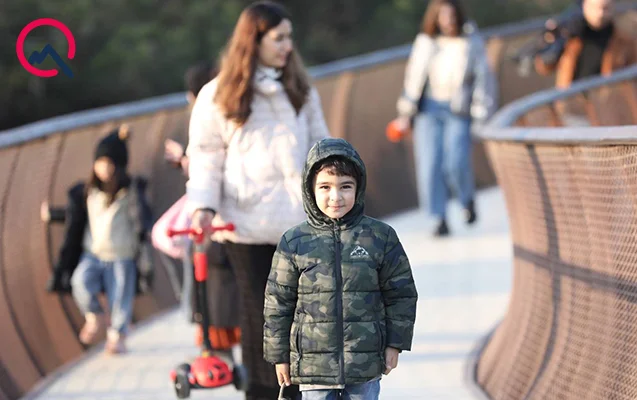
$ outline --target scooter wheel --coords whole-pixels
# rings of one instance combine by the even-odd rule
[[[247,391],[248,387],[248,373],[246,368],[242,365],[235,365],[233,369],[233,383],[235,387],[238,391]]]
[[[185,364],[179,364],[175,370],[175,371],[180,372],[178,371],[183,371],[184,374],[190,373],[190,364],[183,363]]]
[[[175,391],[178,398],[183,399],[189,398],[191,388],[188,376],[190,372],[190,366],[187,364],[180,364],[176,369],[176,378],[174,384]]]

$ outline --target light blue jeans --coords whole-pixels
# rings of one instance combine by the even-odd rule
[[[110,328],[122,334],[126,334],[132,319],[133,305],[136,288],[136,276],[137,272],[134,260],[118,260],[110,262],[103,261],[91,254],[85,252],[73,274],[71,281],[73,297],[84,316],[88,313],[104,314],[97,297],[103,289],[106,293],[111,313],[111,324]]]
[[[378,400],[380,392],[380,379],[365,383],[354,385],[346,385],[344,389],[341,390],[343,400]],[[302,400],[334,400],[338,399],[339,390],[335,389],[327,390],[314,390],[302,391]]]
[[[472,142],[470,130],[471,122],[470,118],[456,115],[452,113],[448,103],[425,99],[423,112],[417,115],[414,122],[414,147],[418,192],[420,205],[425,207],[432,216],[439,218],[446,218],[446,207],[451,189],[455,194],[465,209],[474,196],[475,187],[472,158]]]

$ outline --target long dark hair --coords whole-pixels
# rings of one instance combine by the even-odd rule
[[[253,80],[258,61],[258,54],[259,44],[264,35],[271,29],[276,27],[285,19],[290,19],[288,12],[281,6],[275,3],[267,1],[261,1],[251,5],[242,12],[235,27],[234,32],[228,43],[222,59],[218,80],[218,88],[214,99],[220,106],[226,117],[242,125],[246,122],[251,113],[251,105],[254,93]],[[309,79],[298,52],[293,48],[286,64],[282,71],[281,81],[290,102],[298,113],[306,102],[310,88]]]
[[[440,34],[440,29],[438,23],[438,17],[440,9],[443,5],[450,5],[455,10],[456,18],[456,34],[460,35],[462,32],[462,28],[467,20],[466,13],[458,0],[431,0],[423,17],[421,28],[422,32],[432,37]]]
[[[93,168],[91,169],[91,173],[85,187],[85,191],[84,195],[86,199],[91,189],[96,188],[101,191],[106,193],[108,196],[108,205],[111,205],[114,201],[117,194],[122,188],[129,188],[131,181],[131,179],[127,172],[125,167],[116,165],[113,176],[111,180],[107,182],[101,181],[97,176]]]

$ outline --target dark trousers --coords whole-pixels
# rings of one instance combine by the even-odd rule
[[[246,396],[246,400],[277,400],[279,389],[274,366],[263,359],[264,294],[271,266],[272,260],[276,247],[272,245],[249,245],[233,243],[226,243],[226,250],[236,277],[239,293],[241,339],[243,362],[248,371],[250,383]],[[298,386],[293,386],[286,389],[286,397],[296,399],[298,395]]]

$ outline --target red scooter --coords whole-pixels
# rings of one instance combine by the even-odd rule
[[[208,271],[208,262],[205,245],[206,240],[213,232],[225,230],[234,230],[234,225],[229,224],[215,227],[211,226],[205,229],[199,229],[169,230],[167,234],[171,237],[181,235],[189,235],[193,238],[194,244],[193,260],[194,268],[196,299],[197,307],[201,310],[202,318],[203,347],[200,355],[190,364],[182,363],[169,373],[178,398],[184,399],[189,397],[191,389],[212,389],[233,384],[237,390],[243,391],[247,390],[248,382],[247,369],[237,361],[234,350],[232,354],[233,368],[231,372],[227,363],[220,358],[214,355],[209,336],[209,319],[206,286]]]

